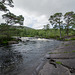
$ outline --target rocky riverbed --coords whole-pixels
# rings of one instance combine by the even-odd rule
[[[61,46],[56,49],[52,51],[50,51],[48,58],[47,56],[48,59],[44,66],[43,67],[39,72],[38,75],[75,75],[75,41],[66,41],[68,42],[63,42]]]

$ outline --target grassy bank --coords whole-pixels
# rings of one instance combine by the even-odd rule
[[[0,35],[0,44],[3,45],[8,45],[9,43],[9,41],[17,41],[15,42],[19,41],[15,39],[10,36],[9,37],[6,35]]]

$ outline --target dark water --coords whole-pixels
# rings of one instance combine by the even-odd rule
[[[0,75],[32,75],[32,74],[38,65],[40,65],[41,61],[44,61],[43,58],[47,52],[51,51],[49,50],[54,50],[54,48],[58,47],[61,42],[54,40],[50,40],[52,41],[40,41],[26,42],[19,42],[19,44],[14,44],[6,46],[0,46]]]

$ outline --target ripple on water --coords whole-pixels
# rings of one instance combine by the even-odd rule
[[[0,47],[0,70],[1,68],[0,73],[2,75],[2,74],[7,75],[12,75],[16,74],[17,75],[22,75],[20,74],[25,75],[22,73],[26,73],[24,74],[29,75],[28,73],[29,71],[31,72],[40,64],[41,60],[41,57],[43,60],[43,56],[49,51],[52,50],[60,44],[60,42],[55,40],[54,41],[52,40],[50,41],[33,41],[29,42],[31,41],[25,42],[19,42],[19,44],[13,44],[8,46],[4,46]]]

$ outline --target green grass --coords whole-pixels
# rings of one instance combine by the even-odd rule
[[[70,53],[68,52],[63,52],[66,53]]]
[[[75,52],[75,50],[74,50],[70,52],[65,52],[67,51],[63,52],[51,52],[48,54],[59,54],[66,53],[70,53]]]
[[[75,37],[73,37],[69,39],[65,39],[64,41],[68,41],[75,40]]]
[[[75,38],[71,38],[70,40],[75,40]]]
[[[56,61],[56,64],[62,64],[62,62],[58,61]]]
[[[6,44],[9,42],[6,40],[1,43]]]
[[[71,44],[67,44],[64,46],[69,46]]]
[[[75,52],[75,50],[71,51],[74,52]]]

